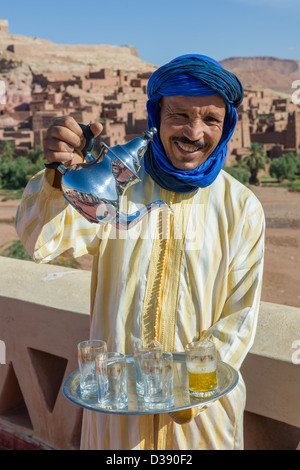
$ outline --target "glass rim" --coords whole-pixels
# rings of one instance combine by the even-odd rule
[[[213,349],[213,351],[216,351],[216,347],[214,343],[214,342],[209,339],[204,339],[206,340],[200,340],[188,343],[185,347],[185,352],[190,351],[208,351]]]
[[[161,343],[160,343],[156,340],[152,340],[154,339],[147,341],[140,340],[133,343],[132,348],[133,352],[137,353],[140,352],[156,351],[160,351],[163,349]],[[152,345],[150,344],[153,343]]]
[[[173,361],[173,352],[167,351],[146,351],[139,355],[139,359],[142,361],[162,360],[168,360],[166,359]]]
[[[82,348],[91,347],[91,348],[96,349],[105,347],[105,348],[107,347],[107,343],[103,340],[92,339],[90,340],[84,340],[78,343],[77,345],[78,349]]]
[[[95,361],[101,361],[110,359],[115,358],[119,360],[126,360],[126,355],[122,353],[118,352],[110,351],[105,351],[105,353],[101,353],[95,357]]]
[[[122,357],[126,358],[126,355],[123,353],[115,351],[107,351],[107,357],[115,357],[113,356],[118,357]]]

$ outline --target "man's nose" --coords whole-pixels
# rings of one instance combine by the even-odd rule
[[[204,132],[204,124],[202,120],[198,119],[196,120],[192,120],[190,121],[184,126],[183,131],[185,137],[192,141],[200,140],[203,138]]]

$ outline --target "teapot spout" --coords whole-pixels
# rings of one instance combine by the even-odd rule
[[[141,209],[130,215],[119,212],[114,220],[110,222],[113,225],[120,230],[128,230],[135,226],[140,220],[152,211],[161,208],[166,208],[172,211],[172,210],[163,200],[159,200],[146,205]]]

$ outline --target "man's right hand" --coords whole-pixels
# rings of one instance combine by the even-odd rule
[[[49,164],[55,162],[62,163],[67,167],[73,164],[82,163],[83,157],[81,150],[85,147],[86,141],[81,128],[72,116],[66,116],[59,119],[52,124],[47,131],[43,144],[44,150],[44,155]],[[103,126],[99,123],[93,123],[89,127],[96,138],[103,131]],[[60,187],[61,174],[57,170],[54,183],[54,187]]]

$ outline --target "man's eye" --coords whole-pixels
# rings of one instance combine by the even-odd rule
[[[216,123],[220,121],[216,118],[212,116],[207,116],[205,119],[206,121],[211,122],[216,122]]]
[[[176,116],[180,118],[188,118],[188,116],[184,113],[177,113]]]

